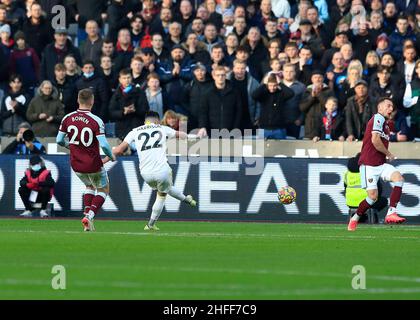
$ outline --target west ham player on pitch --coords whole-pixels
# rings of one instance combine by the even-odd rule
[[[160,124],[159,114],[150,110],[145,116],[145,125],[135,128],[127,135],[122,143],[113,149],[114,155],[121,155],[134,142],[138,153],[140,173],[144,180],[152,189],[157,190],[157,196],[152,211],[151,218],[143,230],[159,230],[156,223],[163,209],[167,194],[194,207],[196,206],[196,202],[190,194],[186,196],[181,192],[173,187],[172,174],[172,170],[168,163],[166,153],[166,142],[167,138],[175,138],[186,139],[189,135]]]
[[[70,160],[72,168],[86,187],[83,197],[85,217],[81,220],[85,231],[94,231],[93,219],[102,206],[109,192],[109,183],[107,173],[103,166],[103,162],[100,155],[99,145],[107,156],[114,162],[115,158],[105,136],[105,127],[103,121],[97,116],[90,112],[94,103],[94,95],[90,89],[83,89],[78,94],[79,109],[65,116],[62,120],[56,140],[58,144],[70,149]],[[64,138],[69,136],[69,142]]]
[[[396,157],[388,150],[390,130],[387,121],[390,117],[394,107],[392,100],[389,98],[380,98],[377,105],[378,112],[371,118],[366,127],[359,163],[362,185],[366,190],[368,194],[367,198],[360,203],[356,213],[350,220],[348,227],[348,231],[354,231],[357,227],[359,219],[376,201],[378,197],[377,184],[380,177],[385,181],[390,181],[393,188],[390,198],[390,205],[385,219],[385,223],[390,224],[397,224],[405,222],[405,218],[399,217],[396,212],[396,208],[401,197],[404,180],[400,172],[393,166],[385,162],[387,157],[391,162]]]

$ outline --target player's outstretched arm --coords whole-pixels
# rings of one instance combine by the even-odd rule
[[[121,144],[117,146],[112,149],[113,154],[116,156],[118,156],[124,154],[124,153],[129,146],[129,144],[125,141],[124,141],[120,143]]]
[[[109,156],[109,160],[114,161],[115,161],[115,157],[112,152],[111,148],[105,136],[106,135],[98,135],[97,138],[103,151],[108,158]]]
[[[66,134],[66,133],[59,131],[56,137],[56,143],[68,149],[69,149],[69,142],[65,140]]]

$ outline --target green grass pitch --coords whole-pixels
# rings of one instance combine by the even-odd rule
[[[79,220],[40,220],[0,219],[0,299],[277,299],[420,299],[420,226],[375,226],[363,225],[354,233],[347,232],[346,225],[318,224],[220,223],[214,222],[159,222],[160,232],[152,233],[143,231],[144,221],[113,221],[96,219],[96,233],[83,233]],[[51,269],[55,265],[64,265],[66,272],[66,290],[52,290],[51,282],[54,276]],[[366,289],[356,290],[352,289],[352,267],[361,264],[366,269]]]

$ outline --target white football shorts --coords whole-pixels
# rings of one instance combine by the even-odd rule
[[[104,188],[108,185],[109,181],[108,177],[107,172],[103,166],[101,170],[101,171],[94,173],[83,173],[75,172],[78,177],[85,185],[86,186],[92,186],[97,189],[98,188]]]
[[[147,173],[141,172],[141,175],[144,180],[153,190],[157,190],[160,192],[164,193],[168,193],[169,189],[171,188],[173,184],[172,169],[168,168],[167,170],[159,171],[160,172]]]
[[[395,167],[387,163],[384,164],[379,166],[373,166],[361,165],[360,168],[361,184],[363,189],[370,190],[378,189],[377,184],[380,178],[385,181],[391,181],[391,175],[398,170]]]

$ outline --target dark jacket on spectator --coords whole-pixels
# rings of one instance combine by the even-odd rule
[[[389,80],[388,84],[383,88],[382,89],[379,83],[379,79],[378,78],[374,80],[370,83],[369,90],[369,95],[375,105],[380,97],[387,97],[392,98],[393,101],[395,105],[400,105],[403,97],[404,91],[400,92],[399,91],[397,87],[393,84],[391,80]]]
[[[100,68],[100,57],[102,54],[102,47],[103,41],[100,37],[97,41],[93,42],[91,42],[88,37],[79,47],[82,60],[82,61],[91,60],[94,62],[96,68]]]
[[[134,54],[132,46],[130,45],[128,49],[124,51],[120,46],[118,42],[117,42],[115,54],[115,58],[113,60],[113,65],[114,63],[113,69],[116,74],[118,74],[122,69],[129,68],[131,63],[131,59],[133,58]]]
[[[39,82],[40,68],[40,61],[37,54],[33,48],[27,48],[20,50],[16,47],[11,51],[10,62],[10,68],[11,74],[16,73],[22,76],[22,80],[25,88],[35,87]]]
[[[183,90],[186,83],[192,80],[193,76],[192,71],[193,64],[191,60],[186,56],[180,63],[180,71],[179,75],[175,76],[171,73],[174,67],[174,61],[171,59],[161,63],[158,66],[157,72],[161,80],[162,86],[171,97],[173,101],[174,105],[181,106],[185,109],[185,106],[183,106]]]
[[[268,52],[266,47],[262,39],[259,42],[254,49],[252,49],[247,38],[244,38],[242,44],[249,50],[250,54],[247,63],[248,61],[248,65],[250,68],[250,73],[253,69],[255,74],[251,74],[257,81],[261,81],[263,77],[262,69],[261,66],[261,62],[266,60],[267,58],[268,60]]]
[[[83,75],[76,83],[77,92],[83,89],[89,88],[93,90],[94,96],[94,104],[92,109],[92,113],[97,115],[102,118],[105,122],[108,116],[107,112],[108,110],[107,104],[108,106],[109,99],[107,87],[105,82],[95,70],[94,76],[87,78]]]
[[[42,58],[41,63],[41,80],[50,80],[50,81],[54,80],[55,75],[54,72],[55,65],[58,63],[63,63],[65,56],[71,53],[75,58],[78,65],[82,64],[80,53],[78,48],[73,45],[70,40],[67,40],[67,44],[64,50],[59,50],[55,48],[55,42],[51,43],[45,47]]]
[[[50,96],[46,96],[42,93],[40,89],[36,90],[38,95],[33,98],[29,104],[26,114],[26,117],[31,124],[34,132],[35,136],[44,137],[55,137],[57,134],[59,126],[64,115],[64,106],[58,98],[58,93],[56,88],[53,88],[53,92]],[[46,113],[48,117],[51,116],[55,119],[50,123],[45,120],[40,120],[38,116],[42,113]]]
[[[68,6],[70,13],[73,17],[78,13],[79,14],[78,27],[84,30],[86,22],[90,20],[94,20],[98,23],[99,27],[102,27],[102,21],[101,14],[106,12],[108,0],[68,0]]]
[[[327,98],[334,95],[333,91],[325,84],[323,88],[319,95],[315,97],[312,96],[312,85],[309,85],[303,96],[299,106],[301,111],[305,114],[305,132],[304,137],[311,139],[317,135],[318,131],[320,118],[325,110],[325,105]]]
[[[41,16],[40,20],[40,24],[35,25],[31,22],[30,18],[26,18],[23,23],[22,27],[22,31],[24,32],[27,45],[35,50],[38,55],[39,59],[41,60],[43,52],[46,46],[54,40],[53,35],[53,30],[49,21],[42,16]]]
[[[403,42],[408,39],[412,39],[415,44],[416,38],[413,32],[409,29],[406,33],[407,34],[403,35],[396,29],[389,37],[390,45],[390,49],[393,56],[396,60],[397,62],[402,56],[402,52]]]
[[[352,96],[354,97],[349,98],[347,104],[345,108],[346,126],[346,132],[348,136],[353,135],[355,139],[361,140],[363,138],[367,123],[376,112],[377,110],[375,105],[373,101],[368,97],[365,103],[363,112],[359,115],[359,108],[355,99],[357,96]]]
[[[286,101],[290,99],[294,96],[293,90],[281,83],[280,83],[277,90],[273,94],[268,91],[267,85],[263,84],[258,87],[251,95],[253,99],[260,102],[261,106],[261,111],[259,119],[259,127],[263,129],[275,129],[284,128],[286,124],[285,118],[284,107]]]
[[[15,135],[18,131],[18,127],[22,122],[26,121],[26,111],[29,103],[29,99],[28,95],[21,91],[13,94],[10,90],[5,96],[2,101],[1,106],[1,110],[2,130],[4,135]],[[14,114],[8,106],[12,100],[16,101],[17,105]]]
[[[195,129],[199,127],[199,119],[202,113],[203,107],[203,101],[211,88],[212,88],[212,79],[207,79],[203,82],[197,81],[195,78],[186,84],[184,89],[186,101],[184,105],[186,106],[188,113],[188,131]]]
[[[108,36],[115,44],[117,37],[118,31],[123,28],[130,28],[130,21],[127,15],[132,9],[129,1],[125,1],[121,2],[111,1],[111,5],[107,9],[109,29]]]
[[[242,105],[241,107],[239,93],[233,87],[229,81],[226,81],[226,85],[224,89],[220,90],[213,84],[203,99],[203,107],[199,121],[199,127],[209,130],[214,129],[225,129],[230,130],[240,127]]]
[[[46,154],[46,150],[44,146],[35,138],[33,142],[34,147],[32,151],[28,148],[23,140],[17,141],[19,140],[15,140],[5,147],[3,151],[2,150],[2,154],[14,154],[21,155],[42,154]]]
[[[63,103],[65,112],[65,114],[67,114],[76,110],[77,110],[78,106],[77,101],[78,92],[76,88],[76,85],[66,77],[64,83],[60,85],[54,78],[53,84],[56,88],[58,92],[58,96],[59,100]]]
[[[9,69],[8,60],[2,50],[0,50],[0,83],[6,81],[8,81],[9,74],[8,69]]]
[[[144,92],[137,88],[133,87],[129,93],[124,93],[120,86],[114,93],[109,104],[109,110],[110,120],[116,122],[116,136],[122,139],[134,128],[138,127],[144,123],[144,118],[145,114],[149,109],[149,107],[146,96]],[[134,104],[136,112],[124,115],[124,108],[132,104]]]

